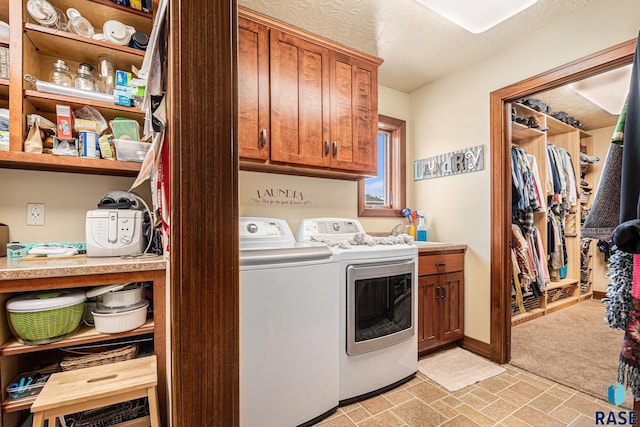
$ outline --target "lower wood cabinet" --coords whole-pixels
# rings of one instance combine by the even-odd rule
[[[464,334],[464,251],[450,253],[425,253],[419,255],[418,302],[418,353],[425,353],[442,347],[463,338]]]

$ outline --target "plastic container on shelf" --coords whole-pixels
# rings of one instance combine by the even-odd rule
[[[14,400],[28,398],[35,398],[40,392],[53,372],[58,372],[57,366],[56,368],[47,368],[34,371],[24,372],[15,376],[6,388],[6,391],[9,397]]]
[[[116,152],[116,159],[121,161],[142,162],[147,154],[151,147],[151,143],[145,142],[128,140],[114,139],[113,141]]]
[[[115,120],[111,120],[109,124],[113,132],[114,139],[128,139],[134,141],[139,141],[140,137],[139,133],[140,131],[140,127],[139,123],[135,120],[123,119],[117,119]]]
[[[5,306],[10,327],[15,336],[20,338],[26,344],[42,344],[61,340],[77,330],[81,323],[86,299],[84,291],[57,291],[53,290],[23,294],[10,299]]]

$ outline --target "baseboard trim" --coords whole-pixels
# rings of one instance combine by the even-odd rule
[[[467,336],[464,337],[461,343],[461,347],[471,352],[479,355],[488,359],[490,359],[491,349],[490,344],[489,344]]]
[[[593,299],[597,299],[599,300],[606,297],[606,292],[598,291],[593,291]]]

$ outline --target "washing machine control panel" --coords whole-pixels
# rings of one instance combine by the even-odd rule
[[[287,222],[281,219],[273,218],[249,217],[241,217],[239,223],[239,235],[241,243],[260,243],[258,242],[271,243],[294,242],[295,240]]]
[[[312,238],[334,239],[347,238],[351,238],[354,234],[361,233],[366,233],[359,221],[353,219],[343,218],[314,218],[312,219],[306,219],[301,222],[297,230],[296,239],[300,242],[308,241]]]

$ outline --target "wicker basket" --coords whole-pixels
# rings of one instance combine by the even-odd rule
[[[93,353],[76,356],[65,356],[60,364],[60,366],[63,371],[67,371],[106,364],[118,362],[133,359],[138,355],[138,344],[133,344],[127,346],[112,350],[97,353]]]

